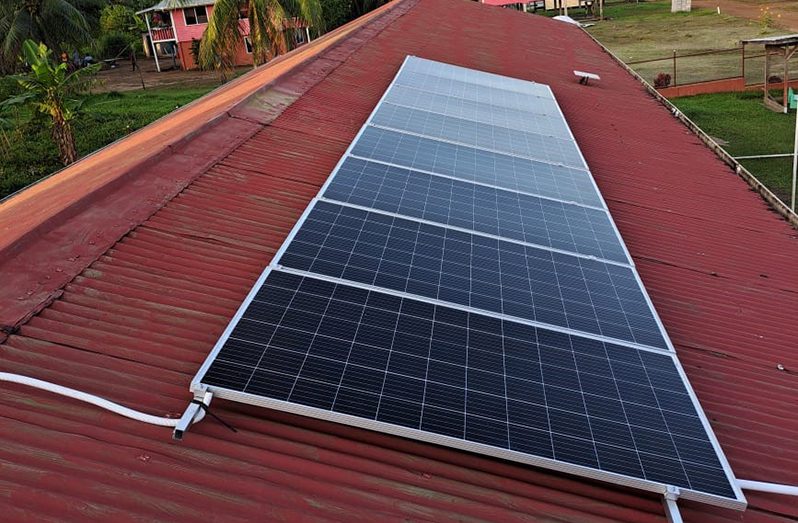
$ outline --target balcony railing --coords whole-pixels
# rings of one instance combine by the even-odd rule
[[[152,40],[155,42],[175,40],[174,33],[172,27],[165,27],[161,28],[152,28],[151,30]]]

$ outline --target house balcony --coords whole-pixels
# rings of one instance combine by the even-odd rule
[[[151,28],[151,38],[154,43],[168,41],[175,41],[174,31],[172,27],[163,27],[159,28]]]

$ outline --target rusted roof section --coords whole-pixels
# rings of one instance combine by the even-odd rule
[[[0,273],[14,275],[0,289],[0,339],[58,296],[58,290],[120,238],[180,192],[186,185],[280,114],[290,104],[323,78],[372,36],[413,5],[413,0],[386,5],[221,87],[213,92],[106,147],[11,197],[0,206]],[[328,52],[335,45],[336,52]]]
[[[225,145],[225,133],[210,130],[184,142],[208,162],[144,217],[134,214],[117,242],[81,264],[85,269],[65,283],[59,296],[28,320],[0,346],[0,368],[81,389],[154,414],[179,415],[187,404],[189,381],[253,283],[367,117],[407,54],[551,84],[737,476],[749,479],[798,484],[798,383],[793,321],[798,299],[797,235],[755,193],[579,28],[532,15],[453,0],[407,0],[317,55],[313,62],[280,78],[286,92],[301,88],[302,96],[254,98],[227,111],[230,121],[257,129],[231,146]],[[84,404],[18,386],[0,385],[1,507],[10,520],[297,520],[654,522],[665,520],[656,496],[353,428],[219,401],[213,410],[240,430],[234,434],[210,418],[193,427],[183,443],[173,443],[167,430],[133,422]],[[692,503],[682,505],[686,521],[788,522],[798,520],[798,508],[791,498],[749,492],[750,509],[743,514]],[[168,171],[155,167],[130,176],[116,191],[131,201],[146,193],[150,180],[168,180]],[[84,223],[83,238],[108,237],[113,226],[99,211]],[[577,84],[573,69],[598,73],[603,81],[589,87]],[[52,260],[39,242],[25,247],[27,259]],[[54,242],[67,233],[71,218],[50,233]],[[27,275],[24,265],[9,262],[3,268]],[[85,247],[67,236],[76,252]]]

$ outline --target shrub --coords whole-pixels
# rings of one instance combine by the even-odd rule
[[[17,95],[20,91],[20,87],[16,79],[9,76],[0,76],[0,103],[10,97]]]
[[[663,88],[667,87],[671,85],[671,75],[667,73],[661,72],[655,77],[654,82],[654,88]]]

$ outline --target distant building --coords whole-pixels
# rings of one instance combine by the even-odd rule
[[[149,54],[154,51],[157,69],[161,71],[161,58],[175,59],[183,70],[197,69],[196,56],[198,46],[213,12],[215,0],[162,0],[150,8],[138,12],[144,15],[148,30],[145,48]],[[235,66],[249,65],[253,63],[252,44],[249,38],[250,30],[247,9],[242,9],[239,14],[241,38],[235,57]],[[310,36],[307,25],[293,19],[286,29],[290,33],[289,44],[294,48],[309,42]]]

